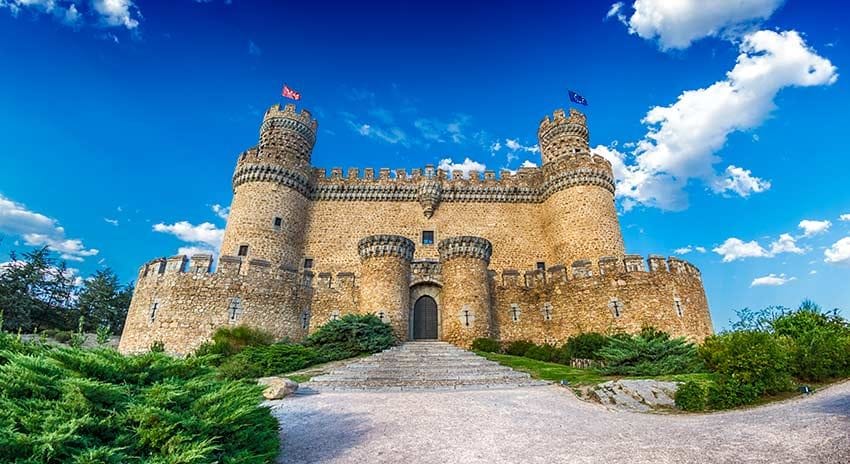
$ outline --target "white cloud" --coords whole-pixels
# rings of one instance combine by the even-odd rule
[[[786,284],[797,279],[794,277],[788,277],[784,274],[777,275],[772,273],[766,276],[755,278],[751,283],[750,287],[763,286],[781,286]]]
[[[177,251],[177,255],[182,255],[190,257],[197,254],[206,254],[215,255],[216,251],[212,248],[200,246],[186,246],[182,247],[179,247]]]
[[[721,193],[729,191],[735,192],[742,197],[746,197],[753,193],[759,193],[768,190],[772,184],[769,181],[752,176],[750,170],[731,165],[727,167],[724,175],[716,179],[712,189],[716,192]]]
[[[825,262],[833,264],[850,264],[850,236],[843,238],[832,244],[829,249],[824,250]]]
[[[438,169],[443,169],[451,174],[455,170],[459,170],[463,171],[463,177],[469,177],[469,171],[475,171],[482,172],[486,170],[485,164],[474,161],[467,157],[462,163],[454,163],[451,158],[446,158],[439,161]]]
[[[105,222],[114,226],[119,226],[119,221],[116,219],[107,218],[103,218]]]
[[[495,142],[490,146],[491,152],[498,152],[502,147],[501,143],[498,141]],[[848,215],[849,216],[850,218],[850,215]]]
[[[817,274],[817,270],[810,270],[809,273],[811,275],[813,275]]]
[[[138,28],[141,15],[133,0],[0,0],[0,8],[8,8],[13,15],[17,15],[23,8],[39,13],[49,14],[61,22],[70,25],[77,25],[83,22],[86,17],[92,18],[98,25],[106,27],[121,27],[131,30]]]
[[[524,145],[520,143],[517,139],[505,139],[505,146],[508,150],[513,151],[522,151],[532,153],[539,153],[540,149],[537,144],[528,145]]]
[[[787,253],[802,254],[806,251],[798,246],[794,237],[786,233],[781,235],[778,239],[771,243],[770,248],[770,255],[773,256],[782,253]]]
[[[735,237],[728,239],[721,245],[712,250],[723,257],[722,262],[731,262],[740,259],[755,257],[766,257],[770,256],[769,252],[765,249],[756,241],[745,242]]]
[[[219,204],[211,204],[211,210],[220,218],[226,220],[228,219],[230,211],[230,207],[225,207]]]
[[[827,220],[802,220],[797,226],[803,230],[803,237],[810,237],[827,231],[831,227],[832,223]]]
[[[131,30],[136,28],[139,23],[137,18],[139,15],[138,10],[132,0],[92,0],[92,7],[94,11],[98,13],[103,24],[110,26],[122,26]],[[134,19],[134,11],[136,17]]]
[[[738,35],[748,27],[771,16],[773,12],[783,4],[784,0],[675,0],[636,0],[633,5],[634,13],[628,18],[623,10],[625,5],[621,2],[615,3],[609,10],[607,17],[615,17],[629,27],[629,33],[637,35],[646,40],[657,40],[661,50],[687,48],[691,43],[704,37],[715,36],[733,37]]]
[[[522,168],[535,168],[539,166],[535,163],[529,160],[526,160],[522,162],[520,166]]]
[[[684,255],[695,251],[701,253],[705,253],[707,252],[706,248],[701,246],[697,246],[687,245],[688,246],[678,248],[674,250],[674,254],[680,255]]]
[[[409,144],[406,133],[401,129],[396,127],[383,128],[364,123],[359,125],[350,119],[346,122],[360,135],[380,140],[390,144],[400,144],[407,147]]]
[[[471,117],[465,115],[457,115],[452,121],[446,122],[431,118],[419,118],[413,122],[414,127],[419,130],[420,134],[426,141],[442,143],[448,141],[458,144],[465,141],[466,137],[463,133],[463,129]]]
[[[56,220],[39,213],[30,210],[24,205],[0,195],[0,232],[12,235],[20,236],[24,239],[24,243],[29,246],[46,246],[59,253],[63,259],[75,261],[82,261],[85,257],[97,255],[99,250],[86,248],[81,239],[70,239],[66,237],[64,228],[60,226]]]
[[[187,221],[180,221],[173,224],[158,223],[153,226],[153,231],[172,234],[182,241],[198,246],[203,243],[216,251],[220,248],[223,237],[224,230],[218,228],[213,224],[206,222],[196,225],[191,224]]]
[[[844,214],[840,215],[839,220],[842,221],[850,221],[850,213],[846,214]]]
[[[618,182],[617,193],[625,210],[639,204],[670,210],[684,210],[688,203],[684,189],[691,179],[703,181],[717,193],[733,192],[743,196],[769,188],[769,182],[752,175],[750,171],[731,165],[720,175],[713,168],[721,159],[715,154],[722,149],[730,133],[752,129],[761,124],[775,107],[774,98],[784,87],[828,85],[836,82],[838,76],[832,63],[809,48],[797,32],[758,31],[745,36],[740,44],[740,53],[733,69],[727,73],[726,78],[707,87],[683,92],[673,105],[652,107],[642,121],[649,129],[630,154],[626,154],[609,147],[598,146],[592,150],[612,162]]]

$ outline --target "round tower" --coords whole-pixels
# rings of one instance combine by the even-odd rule
[[[408,339],[411,263],[416,245],[410,239],[395,235],[373,235],[361,239],[358,244],[358,250],[361,262],[359,306],[361,313],[373,313],[392,326],[397,338],[404,340]]]
[[[491,333],[491,304],[488,268],[492,251],[492,244],[484,238],[469,236],[460,236],[445,239],[439,242],[438,247],[442,270],[443,286],[441,293],[441,303],[442,339],[463,347],[469,347],[476,338],[489,337]]]
[[[260,128],[259,145],[246,151],[240,155],[233,177],[233,199],[221,249],[221,254],[263,259],[277,265],[292,269],[299,269],[309,203],[310,158],[316,139],[317,122],[306,109],[297,114],[295,105],[289,104],[282,108],[277,104],[266,111]]]
[[[541,150],[546,187],[544,232],[552,245],[555,260],[562,262],[568,266],[578,260],[591,260],[595,262],[602,256],[623,256],[624,245],[614,202],[615,185],[611,163],[600,156],[590,154],[588,130],[585,115],[571,108],[568,117],[562,109],[557,109],[551,119],[547,116],[540,123],[538,137]]]

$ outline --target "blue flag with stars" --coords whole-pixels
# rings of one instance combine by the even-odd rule
[[[569,90],[568,89],[569,98],[571,102],[582,105],[587,106],[588,104],[587,100],[581,95],[573,91]]]

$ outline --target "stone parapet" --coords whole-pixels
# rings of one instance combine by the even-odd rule
[[[358,250],[361,260],[377,257],[396,256],[408,261],[412,261],[415,248],[414,243],[408,238],[396,235],[373,235],[361,239],[358,243]]]
[[[492,244],[484,238],[471,236],[460,236],[456,237],[451,237],[440,241],[438,245],[438,250],[440,257],[440,261],[443,262],[456,258],[462,257],[480,259],[489,264],[492,253]]]

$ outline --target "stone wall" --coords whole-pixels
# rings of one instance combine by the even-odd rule
[[[492,245],[486,240],[476,237],[463,236],[445,239],[439,243],[444,284],[441,292],[440,321],[442,326],[441,339],[462,347],[469,348],[475,338],[491,337],[491,315],[490,276],[487,268],[492,252]]]
[[[359,282],[360,290],[359,295],[360,299],[359,312],[363,314],[375,314],[392,326],[397,337],[403,341],[409,338],[410,268],[410,263],[415,249],[412,241],[401,236],[385,235],[376,235],[363,238],[357,245],[362,262]]]
[[[208,339],[218,326],[245,325],[268,331],[278,338],[302,339],[306,334],[304,315],[309,325],[309,303],[312,298],[312,288],[302,286],[301,276],[291,271],[272,267],[268,262],[257,260],[246,262],[236,257],[222,256],[216,273],[209,273],[210,256],[201,255],[192,257],[192,265],[187,267],[186,259],[182,256],[152,261],[141,267],[119,348],[122,353],[146,352],[154,342],[163,342],[167,352],[175,354],[188,354]]]

